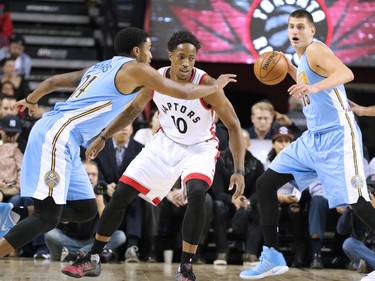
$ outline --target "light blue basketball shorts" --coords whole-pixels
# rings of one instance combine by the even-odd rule
[[[328,199],[330,208],[342,205],[346,205],[356,203],[361,194],[369,202],[369,197],[365,178],[363,161],[362,138],[359,129],[355,127],[343,126],[343,130],[334,130],[322,133],[313,133],[309,131],[304,132],[299,138],[278,154],[274,160],[268,167],[279,173],[292,174],[300,191],[302,191],[317,178],[321,181],[323,187],[325,192],[325,197]]]
[[[96,198],[84,166],[80,158],[80,146],[73,132],[75,126],[69,126],[61,114],[55,114],[53,115],[45,115],[35,124],[30,133],[21,168],[21,196],[31,197],[42,200],[49,196],[53,198],[56,204],[65,204],[67,200],[79,200]]]

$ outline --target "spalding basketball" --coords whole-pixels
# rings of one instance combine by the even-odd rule
[[[279,83],[286,77],[288,68],[288,64],[286,60],[282,54],[278,52],[274,51],[269,51],[271,52],[266,52],[260,55],[256,60],[254,64],[254,71],[255,75],[259,81],[267,85],[274,85]]]

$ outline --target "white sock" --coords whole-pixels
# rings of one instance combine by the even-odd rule
[[[91,259],[90,257],[91,261],[95,261],[97,263],[101,262],[100,261],[100,256],[97,254],[91,254]]]

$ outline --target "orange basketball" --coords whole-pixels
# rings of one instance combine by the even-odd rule
[[[267,85],[274,85],[279,83],[286,77],[288,68],[288,64],[286,60],[282,54],[278,52],[274,51],[269,51],[271,52],[266,52],[260,55],[256,60],[254,64],[254,71],[255,75],[259,81]]]

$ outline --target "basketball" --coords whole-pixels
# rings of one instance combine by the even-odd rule
[[[267,85],[274,85],[279,83],[286,77],[288,68],[288,64],[286,60],[282,54],[278,52],[274,51],[269,51],[271,52],[266,52],[260,55],[256,60],[254,64],[254,73],[258,80],[263,83]]]

